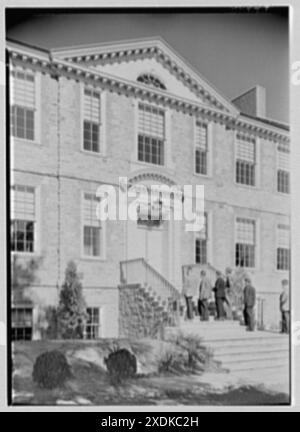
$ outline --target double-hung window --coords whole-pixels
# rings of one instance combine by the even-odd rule
[[[165,114],[163,110],[156,107],[141,103],[138,103],[138,160],[158,165],[164,165],[164,156],[165,148],[164,150],[165,134]]]
[[[237,218],[236,225],[236,234],[235,257],[235,262],[236,266],[253,268],[255,265],[255,256],[256,234],[256,225],[254,220],[243,218]]]
[[[85,338],[88,339],[96,339],[100,337],[100,313],[99,308],[91,307],[90,307],[86,309],[87,315],[87,319],[85,327]]]
[[[36,222],[35,195],[35,191],[33,187],[18,185],[14,185],[11,190],[11,203],[12,207],[11,224],[11,250],[15,252],[28,252],[30,253],[35,252],[35,226]]]
[[[101,225],[100,221],[97,217],[97,206],[100,200],[95,194],[89,193],[84,193],[83,202],[83,238],[84,256],[91,257],[101,257],[103,250],[103,239]]]
[[[277,227],[277,270],[289,270],[290,266],[290,230],[288,225],[280,224]]]
[[[99,153],[100,151],[100,138],[101,116],[101,96],[99,91],[92,88],[84,88],[84,108],[83,112],[84,116],[83,123],[83,149],[87,151]]]
[[[208,175],[208,133],[207,124],[203,123],[197,121],[195,129],[195,170],[196,174]]]
[[[207,264],[207,256],[208,236],[208,232],[207,215],[205,212],[204,219],[204,226],[202,230],[197,233],[197,235],[195,239],[195,262],[198,264]]]
[[[289,159],[290,155],[289,145],[287,144],[279,143],[277,147],[277,191],[282,193],[286,193],[286,194],[290,193],[290,163]]]
[[[12,341],[21,340],[32,340],[33,319],[33,315],[32,308],[28,307],[13,307],[11,311],[11,332]]]
[[[256,153],[256,142],[255,138],[246,134],[238,132],[236,136],[237,143],[236,154],[236,182],[242,184],[251,186],[255,186],[255,175]]]
[[[36,139],[35,134],[35,123],[36,101],[35,80],[35,76],[33,72],[20,69],[15,69],[11,71],[11,93],[10,116],[10,120],[11,136],[19,138],[33,141]]]

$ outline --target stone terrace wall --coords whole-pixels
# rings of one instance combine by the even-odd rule
[[[137,338],[148,337],[154,337],[158,338],[162,337],[164,327],[168,321],[168,314],[162,307],[158,305],[157,301],[150,295],[138,284],[119,285],[119,337]]]

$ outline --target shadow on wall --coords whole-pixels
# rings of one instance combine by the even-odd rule
[[[11,281],[11,307],[17,306],[19,305],[32,307],[40,302],[35,297],[35,295],[30,288],[38,283],[37,271],[41,264],[43,257],[38,258],[22,259],[14,255],[12,258]],[[57,332],[57,326],[56,311],[53,306],[45,306],[38,314],[36,326],[40,333],[40,337],[43,339],[55,339]]]

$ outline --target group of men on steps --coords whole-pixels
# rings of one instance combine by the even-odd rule
[[[197,308],[201,321],[209,321],[209,303],[214,291],[216,313],[215,320],[233,319],[232,306],[233,282],[232,273],[232,269],[228,267],[225,271],[225,276],[223,276],[221,271],[216,271],[216,280],[213,288],[205,270],[201,270],[200,275],[200,282],[198,291]],[[244,276],[243,303],[244,306],[243,310],[244,322],[248,331],[255,331],[255,316],[254,309],[256,301],[256,291],[249,276]],[[281,333],[289,333],[290,321],[289,290],[289,282],[285,278],[282,282],[282,292],[279,299],[282,318],[281,323]],[[193,299],[195,296],[195,289],[190,277],[191,267],[188,266],[183,291],[186,301],[186,319],[194,319],[194,306]]]

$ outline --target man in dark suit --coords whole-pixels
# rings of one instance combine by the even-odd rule
[[[220,271],[216,271],[217,279],[215,283],[215,286],[213,290],[215,294],[215,299],[217,314],[217,319],[220,320],[224,320],[225,318],[224,302],[226,301],[225,284],[225,282]]]
[[[245,277],[244,299],[244,321],[248,331],[254,331],[255,327],[254,307],[255,305],[256,297],[256,293],[255,289],[252,285],[251,283],[251,279],[249,277]]]

